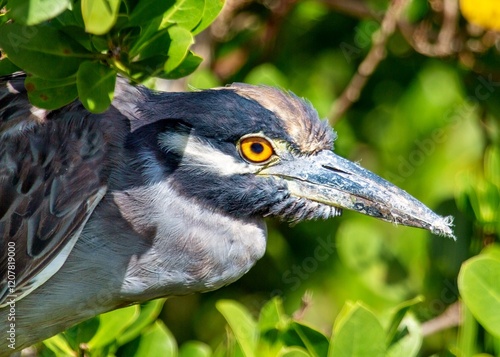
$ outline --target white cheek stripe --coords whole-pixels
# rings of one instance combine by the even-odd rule
[[[200,170],[208,172],[213,172],[223,176],[229,176],[237,174],[254,173],[258,168],[246,163],[237,161],[233,157],[218,150],[206,142],[203,142],[193,135],[178,133],[163,133],[159,136],[160,144],[167,153],[171,151],[183,156],[180,165],[187,166],[192,166],[194,170]]]

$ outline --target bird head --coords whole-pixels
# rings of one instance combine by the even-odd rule
[[[295,222],[311,219],[325,219],[340,215],[344,208],[397,224],[427,229],[435,234],[454,237],[451,228],[451,218],[439,216],[403,190],[358,165],[335,154],[333,148],[336,135],[326,121],[320,120],[317,113],[308,102],[292,94],[271,87],[234,84],[228,87],[188,93],[153,94],[143,100],[137,109],[141,118],[141,126],[133,129],[137,134],[129,145],[142,151],[141,163],[151,168],[143,171],[146,181],[153,182],[167,177],[171,185],[179,194],[189,197],[205,207],[239,217],[274,217]]]

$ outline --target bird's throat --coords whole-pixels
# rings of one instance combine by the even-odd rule
[[[201,203],[178,194],[171,186],[168,180],[135,189],[125,192],[113,192],[113,200],[123,216],[123,207],[134,206],[134,210],[127,209],[126,221],[132,225],[128,236],[121,239],[132,242],[142,240],[141,254],[131,255],[121,293],[133,296],[139,294],[149,297],[184,294],[199,291],[213,290],[235,281],[248,271],[265,252],[267,231],[263,219],[251,218],[236,218],[205,206]]]

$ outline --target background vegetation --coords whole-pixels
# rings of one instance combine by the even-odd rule
[[[6,0],[0,1],[0,49],[0,75],[22,69],[32,74],[27,83],[33,103],[53,109],[79,97],[90,111],[104,111],[111,101],[115,77],[118,72],[134,81],[171,90],[212,87],[236,81],[281,86],[309,99],[323,117],[328,117],[338,134],[335,151],[399,185],[442,215],[455,215],[456,242],[416,229],[395,226],[349,212],[331,221],[302,223],[293,227],[270,220],[267,255],[240,281],[215,292],[168,299],[116,311],[86,322],[38,346],[43,355],[192,356],[445,356],[500,355],[500,251],[497,245],[500,229],[500,153],[499,132],[500,102],[499,21],[500,7],[492,0],[365,0],[229,0],[215,22],[206,30],[223,6],[219,0]],[[159,83],[149,77],[176,78],[193,73],[180,81]]]

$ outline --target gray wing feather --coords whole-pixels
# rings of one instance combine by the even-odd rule
[[[0,78],[0,246],[3,251],[0,258],[0,306],[10,295],[21,296],[44,282],[36,277],[46,268],[52,267],[44,272],[45,280],[58,270],[50,265],[67,245],[74,243],[91,213],[104,194],[109,173],[109,165],[110,135],[105,133],[100,125],[100,116],[92,116],[77,102],[61,110],[50,112],[33,107],[28,101],[23,84],[24,76]],[[9,270],[8,249],[14,250],[15,270]],[[12,277],[15,272],[15,295],[10,290],[9,281]]]

